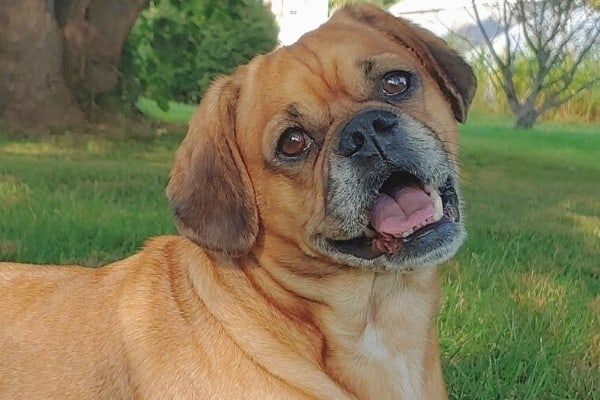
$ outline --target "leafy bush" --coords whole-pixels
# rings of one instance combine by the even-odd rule
[[[151,0],[149,8],[138,18],[130,36],[122,62],[121,70],[124,76],[122,89],[132,97],[142,94],[155,100],[161,108],[167,109],[169,99],[180,102],[197,103],[212,80],[218,75],[229,73],[238,65],[245,63],[257,54],[269,51],[276,45],[278,29],[273,15],[257,0]]]

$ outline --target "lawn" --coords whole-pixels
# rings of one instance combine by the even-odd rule
[[[532,131],[515,131],[507,119],[475,115],[461,131],[462,185],[465,199],[469,239],[455,258],[444,266],[445,296],[439,321],[444,371],[452,399],[539,399],[543,400],[600,399],[600,125],[545,123]],[[182,135],[160,135],[124,140],[58,135],[34,141],[0,136],[0,259],[44,263],[81,263],[94,266],[129,255],[141,246],[148,236],[175,232],[164,193],[171,157]]]

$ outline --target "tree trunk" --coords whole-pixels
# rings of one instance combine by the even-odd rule
[[[119,79],[119,65],[122,51],[134,21],[147,4],[146,0],[0,0],[0,101],[0,118],[10,125],[45,127],[63,127],[83,122],[90,117],[96,98],[117,91]]]
[[[505,86],[505,97],[512,113],[515,119],[515,128],[530,129],[532,128],[540,114],[539,110],[536,110],[535,105],[535,96],[529,96],[526,100],[521,103],[518,98],[514,89],[514,85],[511,82]]]
[[[25,126],[63,126],[83,121],[83,114],[75,98],[66,85],[62,65],[63,49],[61,36],[56,24],[54,0],[0,0],[0,118],[10,125]]]
[[[79,102],[85,107],[90,106],[98,95],[113,92],[117,87],[119,80],[119,67],[122,51],[132,26],[140,12],[146,7],[148,0],[57,0],[57,18],[64,37],[64,69],[68,84],[77,95]]]
[[[515,114],[515,127],[518,128],[531,129],[535,123],[539,115],[537,111],[532,107],[528,106],[527,101]]]

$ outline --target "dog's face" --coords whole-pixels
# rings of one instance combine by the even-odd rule
[[[431,33],[373,7],[355,5],[339,11],[325,25],[301,38],[297,43],[257,58],[231,76],[218,80],[206,95],[177,154],[167,192],[174,210],[180,232],[205,248],[239,256],[260,245],[266,236],[279,237],[293,251],[348,266],[395,270],[434,265],[447,259],[457,250],[464,237],[458,194],[456,121],[464,121],[476,84],[472,71],[446,44]]]

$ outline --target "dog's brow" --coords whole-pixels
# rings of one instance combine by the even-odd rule
[[[375,61],[370,59],[366,60],[360,61],[358,63],[359,67],[363,69],[364,73],[365,76],[369,76],[372,72],[375,66]]]
[[[291,118],[289,119],[298,119],[302,118],[302,115],[298,109],[296,104],[294,103],[288,105],[285,111],[288,116]]]

